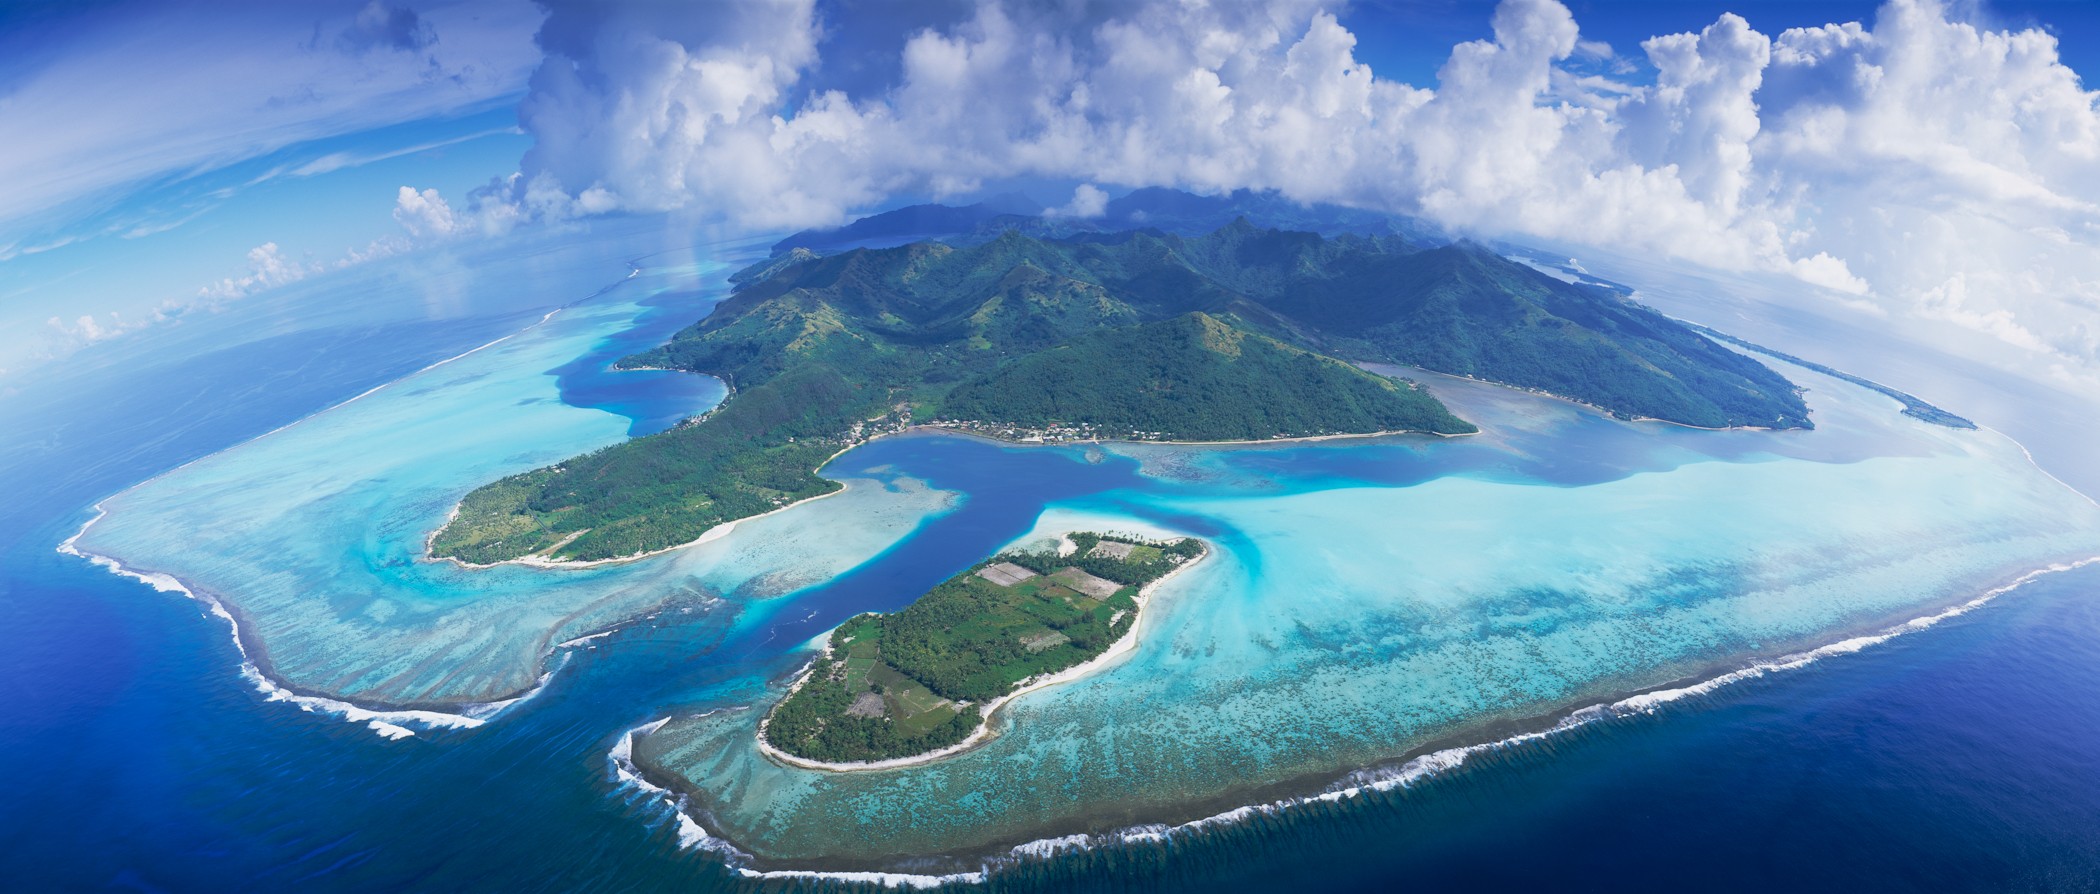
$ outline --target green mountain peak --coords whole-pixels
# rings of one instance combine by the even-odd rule
[[[1416,386],[1371,374],[1342,360],[1384,360],[1550,392],[1627,415],[1709,426],[1807,427],[1807,411],[1793,385],[1758,362],[1707,340],[1667,317],[1603,291],[1564,283],[1468,242],[1419,250],[1394,237],[1341,237],[1259,228],[1241,217],[1204,237],[1184,237],[1143,230],[1043,240],[1012,229],[973,247],[929,243],[770,259],[739,274],[735,293],[664,346],[623,363],[706,372],[730,381],[735,393],[704,420],[481,488],[432,542],[435,553],[481,562],[543,553],[576,560],[619,556],[689,541],[713,526],[837,488],[812,470],[827,457],[860,440],[934,416],[979,431],[1155,439],[1234,440],[1404,430],[1456,433],[1473,429]]]

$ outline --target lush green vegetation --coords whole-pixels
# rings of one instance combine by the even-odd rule
[[[1645,417],[1701,426],[1811,427],[1805,404],[1793,384],[1760,363],[1706,339],[1660,313],[1595,288],[1565,283],[1472,244],[1461,243],[1398,257],[1367,258],[1359,265],[1338,264],[1324,287],[1298,286],[1287,289],[1277,309],[1323,333],[1329,352],[1365,359],[1380,359],[1545,391],[1591,404],[1623,417]]]
[[[432,540],[433,553],[480,564],[544,552],[576,559],[596,559],[643,552],[693,540],[717,524],[763,513],[795,501],[834,491],[841,486],[812,472],[845,444],[840,435],[879,405],[863,386],[825,366],[812,364],[740,393],[705,421],[568,460],[561,465],[506,478],[468,494],[457,517]]]
[[[1598,289],[1569,285],[1467,243],[1423,250],[1397,236],[1339,236],[1257,229],[1242,220],[1199,238],[1140,231],[1041,240],[1013,232],[964,248],[932,242],[822,256],[801,249],[753,266],[737,275],[738,290],[709,317],[626,364],[681,369],[721,376],[734,390],[721,409],[697,422],[488,485],[466,498],[457,517],[433,538],[433,553],[481,563],[534,555],[583,561],[629,555],[688,542],[710,527],[836,488],[813,471],[824,458],[864,438],[932,418],[1033,427],[1074,424],[1115,438],[1234,439],[1406,429],[1451,432],[1471,430],[1422,391],[1346,367],[1333,357],[1403,363],[1561,394],[1619,413],[1701,425],[1808,426],[1806,408],[1790,383],[1752,359],[1715,344],[1660,314]]]
[[[858,616],[834,631],[827,653],[813,664],[804,682],[769,715],[763,732],[768,742],[790,755],[825,762],[866,762],[912,756],[959,743],[982,725],[980,706],[1011,692],[1024,680],[1068,669],[1099,655],[1128,631],[1136,616],[1138,590],[1202,554],[1201,542],[1187,539],[1152,544],[1132,538],[1078,532],[1069,537],[1079,548],[1066,556],[1055,552],[1011,553],[991,558],[944,582],[898,613]]]
[[[1013,424],[1030,428],[1081,426],[1113,436],[1140,435],[1171,440],[1241,440],[1354,432],[1407,430],[1458,433],[1477,430],[1420,389],[1234,326],[1208,314],[1195,313],[1161,322],[1088,332],[1066,344],[1017,359],[950,392],[938,413],[943,418]]]

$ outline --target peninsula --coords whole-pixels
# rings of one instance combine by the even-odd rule
[[[1902,414],[1927,423],[1962,430],[1974,430],[1978,427],[1973,421],[1943,409],[1908,393],[1869,379],[1771,348],[1694,323],[1682,322],[1685,326],[1710,338],[1762,354],[1873,390],[1897,401],[1903,406]]]
[[[761,743],[792,763],[829,769],[874,768],[941,756],[980,738],[991,712],[1011,694],[1093,662],[1131,634],[1144,598],[1143,589],[1201,557],[1204,545],[1190,538],[1155,543],[1130,537],[1081,532],[1068,535],[1070,551],[1012,552],[992,557],[940,584],[900,612],[858,615],[833,631],[826,649],[759,728]]]
[[[1013,230],[968,247],[929,242],[824,255],[797,246],[737,274],[735,292],[703,320],[623,365],[686,370],[722,377],[733,391],[717,410],[682,426],[488,484],[471,493],[431,542],[432,556],[481,563],[521,559],[592,561],[637,555],[693,541],[712,528],[838,489],[815,472],[830,456],[870,438],[936,420],[969,430],[1056,430],[1109,439],[1219,441],[1410,431],[1453,434],[1476,430],[1414,384],[1365,372],[1344,359],[1401,363],[1570,397],[1627,418],[1652,418],[1707,427],[1809,428],[1807,411],[1794,385],[1766,367],[1620,295],[1562,282],[1468,242],[1425,247],[1396,236],[1334,236],[1258,228],[1244,219],[1193,238],[1148,229],[1039,239]]]

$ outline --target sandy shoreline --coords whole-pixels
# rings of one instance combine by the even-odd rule
[[[473,563],[453,557],[432,555],[434,541],[438,534],[458,516],[462,503],[456,501],[445,519],[424,538],[424,555],[418,561],[448,562],[463,568],[479,570],[511,565],[548,569],[581,569],[632,562],[706,543],[728,536],[740,523],[764,518],[844,492],[848,487],[842,482],[838,489],[789,503],[764,513],[723,522],[711,527],[693,540],[640,553],[587,561],[547,559],[537,554],[491,563]],[[850,444],[826,458],[817,468],[821,468],[845,453],[876,439]],[[550,549],[556,549],[585,532],[577,532]]]
[[[1121,444],[1199,447],[1239,447],[1272,444],[1296,444],[1415,435],[1452,439],[1484,434],[1486,430],[1476,426],[1476,431],[1451,433],[1409,429],[1266,439],[1197,441],[1102,438],[1030,441],[1005,438],[948,425],[925,423],[854,442],[827,457],[813,473],[849,451],[884,438],[918,432],[930,432],[974,438],[1002,444],[1033,447]],[[790,503],[763,514],[722,522],[693,540],[640,553],[586,561],[548,559],[538,554],[491,563],[474,563],[453,557],[433,555],[435,537],[459,515],[461,503],[455,503],[444,520],[425,537],[423,561],[449,562],[466,569],[487,569],[509,564],[545,569],[583,569],[635,561],[705,543],[728,535],[741,522],[764,517],[840,493],[834,491]],[[1564,402],[1605,414],[1610,418],[1627,423],[1655,423],[1703,431],[1780,431],[1766,426],[1709,427],[1649,417],[1619,417],[1606,408],[1555,393],[1469,376],[1417,370],[1423,373],[1497,387]],[[577,532],[548,550],[556,550],[584,532]]]
[[[465,569],[483,570],[512,565],[551,570],[577,570],[632,562],[706,543],[728,536],[741,523],[764,518],[810,503],[843,493],[847,488],[843,485],[838,489],[790,503],[764,513],[724,522],[710,528],[693,540],[636,554],[584,561],[547,559],[536,554],[492,563],[471,563],[454,557],[430,555],[431,543],[441,529],[459,514],[459,508],[456,503],[445,521],[425,538],[425,554],[419,561],[450,563]],[[551,549],[558,548],[582,533],[578,532]]]
[[[1269,790],[1297,790],[1305,794],[1261,797],[1188,820],[1133,824],[1101,832],[1049,836],[1017,844],[943,855],[951,865],[906,870],[797,868],[793,865],[758,868],[768,862],[738,848],[732,839],[708,835],[708,845],[731,855],[730,866],[745,878],[863,881],[894,888],[927,888],[956,883],[981,884],[1000,870],[1069,853],[1120,846],[1165,844],[1181,836],[1234,827],[1260,818],[1285,815],[1310,806],[1338,804],[1381,793],[1407,789],[1459,769],[1473,758],[1546,742],[1601,721],[1659,713],[1675,703],[1777,673],[1801,669],[1827,658],[1855,654],[1909,633],[1923,631],[1973,611],[2042,577],[2100,564],[2100,556],[2054,562],[2022,573],[1971,598],[1905,620],[1869,625],[1838,633],[1839,639],[1766,657],[1750,656],[1666,683],[1576,702],[1573,706],[1475,730],[1476,738],[1463,733],[1433,741],[1319,783],[1315,778],[1279,781]],[[698,826],[688,815],[685,795],[671,795],[677,788],[649,785],[664,794],[685,823]]]
[[[925,764],[977,748],[996,737],[992,721],[998,710],[1008,703],[1028,693],[1079,679],[1103,669],[1135,652],[1146,616],[1145,608],[1158,588],[1210,557],[1213,547],[1199,540],[1204,546],[1203,552],[1140,589],[1134,600],[1136,612],[1127,631],[1098,656],[1056,673],[1029,678],[1012,691],[980,707],[980,726],[961,742],[918,755],[868,762],[830,762],[811,760],[786,753],[771,745],[764,734],[771,715],[761,721],[755,736],[760,752],[777,763],[805,769],[833,772],[863,772],[889,770]],[[782,698],[792,697],[809,679],[817,662],[812,661]],[[830,656],[829,632],[826,633],[823,655]]]
[[[1101,439],[1084,439],[1049,441],[1018,441],[936,424],[918,424],[851,443],[826,458],[813,473],[851,450],[885,438],[918,433],[931,433],[972,438],[1015,446],[1042,447],[1118,444],[1207,447],[1233,447],[1381,438],[1405,435],[1425,435],[1443,438],[1456,438],[1480,435],[1482,431],[1453,433],[1413,430],[1400,430],[1237,441],[1196,441]],[[434,541],[441,531],[458,517],[462,503],[456,501],[444,520],[424,537],[424,554],[418,561],[447,562],[466,569],[482,570],[511,565],[553,570],[577,570],[636,561],[710,542],[729,535],[738,524],[783,512],[843,492],[844,488],[792,502],[765,513],[719,523],[692,540],[635,554],[583,561],[549,559],[537,554],[490,563],[473,563],[455,557],[434,555]],[[548,550],[555,550],[583,532],[578,532]]]

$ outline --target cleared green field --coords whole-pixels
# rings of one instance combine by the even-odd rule
[[[848,689],[857,691],[865,689],[869,681],[870,672],[878,663],[872,656],[863,658],[850,657],[846,660],[844,682]]]

